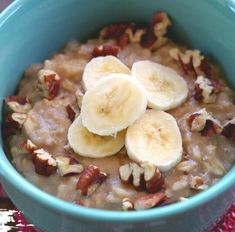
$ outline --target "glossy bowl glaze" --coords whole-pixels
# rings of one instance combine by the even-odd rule
[[[216,0],[212,1],[198,0],[148,0],[144,1],[128,0],[104,0],[100,1],[90,0],[17,0],[1,14],[0,19],[0,92],[2,98],[13,93],[23,72],[29,64],[43,60],[73,37],[82,40],[92,37],[103,26],[110,23],[127,21],[148,22],[154,12],[161,10],[167,11],[173,20],[174,30],[179,38],[192,46],[200,49],[215,60],[222,66],[231,85],[235,86],[235,41],[235,0]],[[115,231],[126,231],[181,232],[188,231],[193,232],[203,231],[211,227],[216,220],[220,217],[235,199],[235,167],[230,171],[224,178],[208,190],[197,195],[184,202],[145,211],[135,212],[114,212],[85,208],[65,202],[47,194],[31,184],[18,173],[7,158],[1,145],[0,150],[0,179],[10,197],[17,207],[23,211],[29,221],[33,223],[44,232],[77,231]],[[2,110],[2,101],[0,106]]]

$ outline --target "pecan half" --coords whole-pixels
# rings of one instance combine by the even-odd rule
[[[76,112],[75,112],[70,104],[66,106],[66,110],[68,117],[69,118],[71,122],[73,122],[76,116]]]
[[[59,90],[60,84],[60,79],[59,75],[55,72],[51,70],[47,69],[41,69],[38,73],[38,83],[37,87],[42,94],[42,96],[51,100],[57,96]]]
[[[40,175],[48,177],[49,176],[55,173],[57,169],[57,166],[56,161],[51,154],[47,152],[43,149],[37,149],[39,150],[34,150],[33,153],[34,154],[33,163],[35,168],[35,172]]]
[[[110,55],[115,56],[117,57],[120,51],[120,47],[119,46],[109,45],[102,45],[94,47],[93,52],[92,50],[92,55],[93,57],[104,56]]]
[[[90,196],[93,192],[97,191],[96,190],[103,182],[108,176],[106,173],[100,171],[98,167],[93,165],[88,165],[81,174],[77,183],[77,190],[79,190],[83,196]]]
[[[134,205],[132,201],[128,198],[124,198],[122,201],[122,207],[123,211],[129,211],[134,210]]]
[[[189,116],[188,121],[190,128],[192,132],[200,132],[202,136],[211,136],[216,134],[220,134],[222,130],[222,127],[219,121],[215,119],[207,112],[205,108],[203,108],[203,109],[196,112]]]
[[[233,118],[225,123],[223,127],[222,135],[223,135],[227,138],[233,141],[235,141],[235,117],[233,117]]]
[[[145,162],[140,165],[139,165],[135,163],[128,163],[124,165],[122,165],[119,169],[119,174],[120,178],[124,183],[128,183],[132,184],[135,188],[137,190],[145,190],[150,193],[154,193],[160,191],[163,187],[164,183],[164,179],[163,179],[159,170],[156,166],[151,164],[147,162]]]
[[[12,112],[17,113],[21,113],[23,114],[28,112],[32,107],[27,97],[15,96],[10,96],[5,98],[5,102],[8,107]]]
[[[58,169],[58,170],[61,176],[65,176],[68,175],[81,173],[84,170],[83,165],[79,164],[79,162],[75,159],[71,157],[65,156],[58,156],[56,157],[56,161]]]
[[[166,197],[165,193],[161,192],[157,192],[159,193],[152,194],[148,194],[144,196],[137,198],[134,203],[134,209],[137,210],[143,210],[155,207],[159,205],[163,202]]]
[[[218,87],[216,91],[215,90],[214,86],[211,80],[202,76],[198,76],[195,82],[194,93],[194,97],[197,101],[209,104],[210,103],[215,103],[216,101],[216,92],[218,92]]]

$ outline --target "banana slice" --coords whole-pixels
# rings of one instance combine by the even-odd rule
[[[93,58],[86,66],[83,75],[82,79],[83,83],[83,87],[87,90],[91,88],[100,80],[105,76],[112,73],[119,73],[130,74],[130,72],[129,68],[125,65],[117,58],[113,56],[109,55],[109,56]]]
[[[182,141],[181,134],[174,117],[167,113],[162,111],[151,110],[147,110],[144,115],[128,128],[125,140],[125,144],[129,158],[134,161],[138,162],[142,162],[147,161],[151,163],[156,165],[162,171],[168,171],[177,164],[181,160],[182,156]]]
[[[172,69],[154,62],[148,61],[138,61],[133,64],[131,72],[133,76],[137,78],[144,87],[146,89],[148,101],[148,107],[159,110],[169,110],[174,108],[182,104],[186,100],[188,93],[188,89],[186,81],[180,76]]]
[[[117,133],[116,137],[108,136],[101,136],[91,133],[82,125],[82,121],[80,116],[74,120],[74,121],[69,128],[68,133],[68,141],[70,146],[74,151],[76,153],[80,155],[85,157],[96,158],[100,158],[110,156],[116,154],[124,146],[125,136],[125,131],[120,131],[122,132]]]
[[[144,88],[141,85],[138,81],[131,76],[126,74],[111,74],[99,81],[94,87],[87,91],[83,97],[83,100],[81,110],[82,124],[91,132],[102,136],[107,135],[114,135],[118,132],[126,128],[142,115],[145,111],[147,106],[147,100]]]

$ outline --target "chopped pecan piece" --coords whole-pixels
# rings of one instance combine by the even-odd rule
[[[197,176],[191,176],[190,179],[190,187],[193,189],[197,190],[201,190],[205,189],[204,181],[201,177]]]
[[[127,28],[126,33],[128,36],[130,43],[140,43],[143,35],[146,33],[146,28],[135,28],[131,27],[133,28]]]
[[[81,174],[77,183],[77,188],[81,193],[81,195],[86,196],[90,196],[93,192],[97,191],[96,190],[103,182],[108,176],[106,173],[100,171],[98,167],[93,165],[88,165]]]
[[[123,165],[119,168],[119,172],[120,178],[124,183],[128,183],[133,184],[134,187],[138,190],[145,190],[150,193],[154,193],[160,191],[163,187],[164,183],[164,179],[163,179],[159,170],[156,166],[151,164],[147,162],[145,162],[140,165],[139,165],[135,163],[128,163],[124,165]]]
[[[70,104],[66,106],[66,110],[68,117],[69,118],[71,122],[73,122],[76,116],[76,113],[73,109]]]
[[[134,25],[129,23],[127,24],[113,24],[104,28],[100,33],[100,37],[103,39],[115,39],[117,42],[118,46],[119,46],[122,48],[126,46],[129,42],[129,37],[126,31],[128,28],[132,28],[133,26]]]
[[[42,94],[42,96],[51,100],[57,96],[59,90],[60,84],[60,79],[59,75],[55,72],[51,70],[45,69],[41,69],[38,73],[38,83],[37,87]]]
[[[32,107],[28,99],[29,98],[18,96],[8,96],[10,97],[6,97],[5,100],[6,105],[8,106],[11,111],[15,113],[19,113],[23,114],[28,112],[31,108]]]
[[[206,58],[202,59],[200,65],[198,69],[198,74],[204,74],[207,78],[211,78],[211,69],[210,65],[206,59],[204,59]]]
[[[159,193],[149,194],[148,194],[144,196],[137,198],[134,203],[134,209],[137,210],[142,210],[152,208],[157,206],[161,204],[164,200],[166,196],[165,193],[161,192],[157,192]]]
[[[92,54],[93,57],[104,56],[110,55],[114,56],[118,56],[119,52],[120,52],[120,48],[119,46],[109,45],[102,45],[94,47]]]
[[[194,97],[197,101],[209,104],[210,103],[215,103],[216,101],[216,92],[218,92],[218,87],[215,92],[215,90],[214,86],[211,80],[202,76],[198,76],[195,82],[194,93]],[[216,83],[217,85],[217,82]]]
[[[171,26],[171,22],[168,17],[168,15],[164,12],[158,12],[153,15],[152,21],[150,26],[147,32],[142,38],[141,42],[142,46],[148,48],[152,50],[156,49],[165,44],[168,40],[165,36],[167,32],[167,29]]]
[[[35,150],[38,150],[37,146],[30,140],[28,138],[27,141],[23,144],[22,145],[22,146],[28,153],[33,154]]]
[[[57,156],[56,159],[58,170],[61,176],[65,176],[67,175],[80,173],[84,170],[83,165],[79,164],[79,162],[75,159],[71,157],[63,156]]]
[[[134,205],[132,201],[128,198],[124,198],[122,201],[122,207],[123,211],[130,211],[134,209]]]
[[[222,127],[219,121],[215,119],[203,108],[203,109],[198,111],[198,112],[193,113],[188,119],[188,121],[190,128],[192,132],[200,132],[202,136],[211,136],[216,134],[220,134],[222,130]]]
[[[131,25],[133,24],[128,23],[126,24],[122,23],[124,24],[119,23],[121,24],[112,24],[102,29],[100,33],[100,37],[103,39],[112,39],[119,40],[123,33],[125,33],[126,29],[133,26]]]
[[[220,93],[223,89],[224,88],[220,81],[218,79],[212,78],[210,80],[212,84],[214,93],[216,94]]]
[[[202,61],[204,58],[200,53],[200,51],[198,50],[186,50],[185,52],[181,52],[178,48],[173,48],[169,50],[169,55],[174,59],[180,62],[181,65],[183,70],[186,75],[189,73],[187,72],[193,71],[197,77],[196,69],[200,66]]]
[[[9,115],[8,115],[5,122],[6,122],[6,127],[13,130],[14,131],[22,128],[23,125],[27,117],[27,114],[21,113],[13,113]]]
[[[154,32],[154,33],[157,38],[162,37],[166,35],[168,29],[172,24],[168,16],[165,12],[159,12],[155,14],[154,15],[152,19],[152,24]]]
[[[156,166],[151,164],[147,162],[145,162],[141,165],[144,169],[144,176],[146,191],[149,193],[155,193],[161,190],[164,184],[164,179],[161,174],[159,170]]]
[[[47,152],[43,149],[37,149],[39,150],[34,150],[33,153],[34,154],[33,163],[35,167],[35,172],[40,175],[48,177],[49,176],[55,173],[57,169],[57,166],[56,161],[51,154]]]
[[[233,117],[233,118],[225,123],[223,127],[222,135],[223,135],[227,138],[233,141],[235,141],[235,117]]]

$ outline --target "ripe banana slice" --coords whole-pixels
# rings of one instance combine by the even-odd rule
[[[85,90],[89,90],[91,88],[100,80],[105,76],[112,73],[119,73],[130,74],[130,72],[129,68],[125,65],[117,58],[113,56],[109,55],[109,56],[93,58],[86,66],[83,75],[82,79]]]
[[[68,141],[70,146],[74,151],[76,153],[80,155],[85,157],[96,158],[100,158],[113,155],[120,151],[121,149],[124,145],[125,137],[125,131],[120,131],[122,132],[117,133],[116,137],[108,136],[101,136],[94,134],[90,132],[82,125],[82,121],[80,116],[74,120],[74,121],[69,128],[68,133]]]
[[[103,136],[114,135],[118,132],[126,128],[130,125],[144,113],[146,109],[147,105],[147,100],[144,88],[141,85],[136,79],[129,75],[125,74],[110,74],[98,82],[94,87],[87,91],[83,97],[83,100],[81,110],[82,124],[91,132]]]
[[[162,111],[151,110],[147,110],[143,116],[136,121],[129,127],[127,131],[125,140],[125,144],[129,158],[134,161],[138,162],[142,162],[147,161],[151,163],[156,165],[162,171],[168,171],[177,164],[181,160],[182,156],[182,141],[181,134],[176,121],[174,117],[167,113]]]
[[[145,61],[138,61],[133,64],[131,72],[133,76],[137,78],[146,90],[148,101],[148,107],[159,110],[169,110],[174,108],[182,104],[186,100],[188,93],[188,89],[186,81],[180,76],[172,69],[154,62],[143,60]]]

